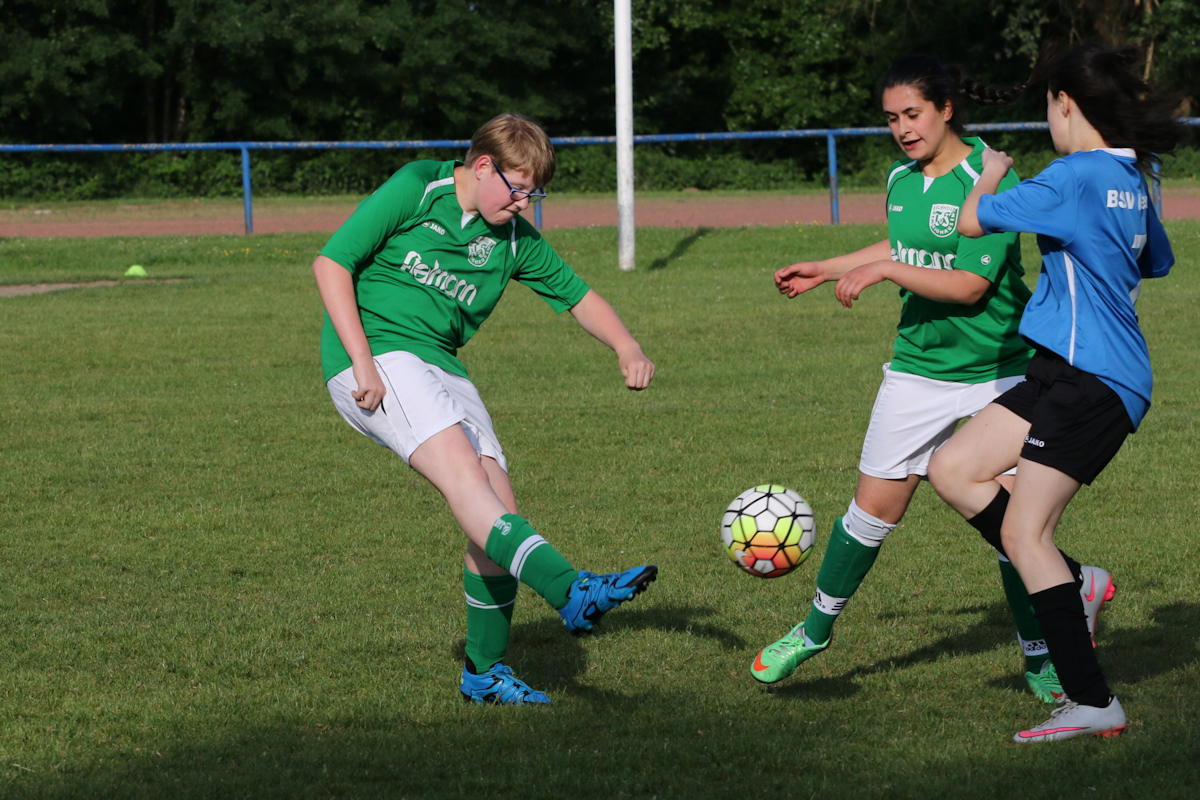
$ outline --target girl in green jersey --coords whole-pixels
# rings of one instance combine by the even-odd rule
[[[936,448],[948,439],[960,421],[973,415],[1022,378],[1032,352],[1016,331],[1030,293],[1023,282],[1017,234],[1003,234],[974,239],[959,236],[956,227],[959,209],[981,173],[984,143],[964,135],[958,108],[960,92],[987,104],[1008,99],[949,73],[934,57],[913,54],[898,59],[879,81],[882,106],[894,139],[906,155],[889,170],[887,204],[889,238],[856,252],[816,262],[801,262],[779,269],[774,276],[779,291],[791,299],[828,281],[836,281],[834,295],[847,309],[870,286],[889,280],[900,288],[903,305],[892,361],[886,365],[862,449],[857,489],[846,513],[836,520],[819,573],[812,609],[804,621],[758,654],[750,672],[767,684],[789,677],[800,663],[829,647],[833,624],[872,566],[884,539],[900,522]],[[1062,692],[1023,584],[1000,547],[999,521],[984,515],[968,519],[1000,553],[1000,571],[1026,661],[1026,678],[1035,695],[1054,703]],[[1010,169],[1000,186],[1007,189],[1019,180]],[[1069,561],[1075,571],[1104,572]]]
[[[526,284],[558,311],[569,310],[581,327],[615,351],[626,387],[639,391],[649,385],[655,369],[610,305],[579,278],[519,214],[538,198],[555,171],[553,149],[544,131],[529,118],[504,113],[478,129],[464,162],[412,162],[363,202],[323,249],[312,266],[326,312],[321,351],[325,379],[336,408],[353,428],[393,451],[439,490],[467,538],[464,578],[468,631],[459,691],[467,700],[505,704],[550,703],[549,697],[521,682],[503,662],[519,580],[557,609],[570,633],[586,633],[608,611],[639,593],[656,578],[657,568],[647,565],[603,576],[576,570],[519,515],[505,460],[488,412],[456,354],[492,311],[511,278]]]

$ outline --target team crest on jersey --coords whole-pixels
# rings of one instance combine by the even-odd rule
[[[468,260],[471,265],[478,267],[483,267],[487,262],[498,241],[483,235],[479,235],[468,243]]]
[[[939,238],[945,238],[955,232],[959,213],[959,207],[952,204],[937,203],[932,205],[929,226],[932,233]]]

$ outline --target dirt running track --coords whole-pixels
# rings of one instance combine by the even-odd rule
[[[43,210],[33,206],[0,211],[0,236],[16,238],[241,234],[244,229],[241,201],[200,201],[129,205],[65,205]],[[827,224],[831,221],[828,195],[741,194],[712,194],[685,192],[675,196],[640,196],[634,203],[638,227],[724,227],[750,225]],[[275,202],[268,199],[255,204],[254,227],[255,233],[333,232],[354,210],[354,203],[322,200]],[[617,212],[613,198],[561,197],[552,196],[544,203],[543,218],[544,228],[616,226]],[[840,196],[840,217],[843,224],[884,223],[884,199],[882,194],[853,193]],[[1164,218],[1200,218],[1200,187],[1168,187],[1164,192]]]

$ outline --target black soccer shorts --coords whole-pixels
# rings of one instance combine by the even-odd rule
[[[1084,484],[1090,484],[1115,456],[1124,441],[1135,429],[1122,401],[1116,392],[1094,375],[1077,369],[1056,353],[1039,347],[1028,367],[1025,379],[994,401],[1032,424],[1021,452],[1022,458],[1054,468]]]

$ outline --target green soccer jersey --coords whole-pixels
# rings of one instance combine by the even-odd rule
[[[1023,373],[1033,351],[1017,333],[1022,313],[1031,293],[1023,282],[1018,233],[993,234],[976,239],[959,236],[957,225],[960,207],[982,172],[983,141],[967,136],[962,141],[974,147],[969,156],[946,175],[931,179],[923,176],[916,161],[895,161],[888,177],[887,211],[892,260],[930,269],[964,269],[987,278],[993,284],[979,301],[971,306],[933,301],[901,288],[903,306],[891,369],[949,382],[979,383]],[[1020,181],[1011,169],[1000,184],[1001,192]]]
[[[362,203],[332,237],[320,253],[352,272],[360,315],[373,355],[406,350],[452,373],[466,377],[466,369],[456,355],[494,309],[511,278],[535,290],[557,313],[573,307],[589,289],[525,219],[517,215],[508,225],[492,226],[479,215],[467,216],[456,199],[453,171],[458,162],[416,161],[405,166]],[[326,382],[352,364],[326,313],[321,344],[323,374]]]

